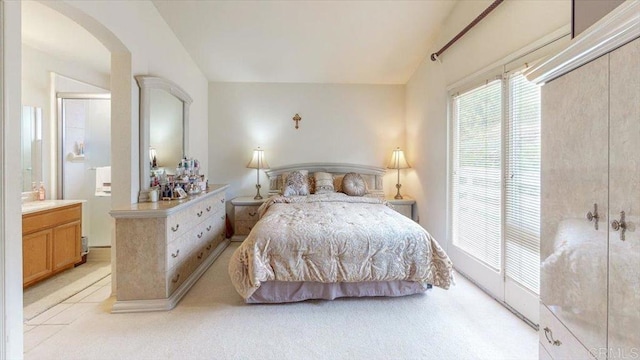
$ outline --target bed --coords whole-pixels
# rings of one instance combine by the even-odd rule
[[[398,296],[420,293],[434,285],[446,289],[452,284],[452,265],[447,255],[431,235],[418,224],[393,210],[383,197],[382,178],[385,169],[352,165],[305,164],[272,170],[269,174],[272,196],[259,208],[260,220],[233,255],[229,265],[229,272],[233,285],[247,303],[280,303],[301,301],[311,299],[334,299],[339,297]],[[313,178],[316,173],[330,173],[334,182],[349,173],[356,173],[366,182],[367,190],[365,196],[351,196],[341,192],[316,190],[316,194],[287,196],[277,195],[285,190],[285,179],[298,170],[306,170],[305,179]]]

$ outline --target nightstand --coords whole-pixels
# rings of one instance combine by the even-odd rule
[[[392,197],[386,199],[389,203],[393,205],[394,209],[401,214],[415,221],[416,221],[414,207],[417,201],[407,196],[403,196],[403,199],[396,199]]]
[[[234,235],[239,235],[244,236],[248,235],[259,219],[258,213],[258,209],[266,199],[256,200],[250,196],[244,197],[237,197],[230,201],[234,208]]]

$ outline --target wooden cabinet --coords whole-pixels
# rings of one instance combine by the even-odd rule
[[[26,287],[66,269],[71,268],[81,260],[82,204],[77,203],[71,205],[52,208],[23,215],[23,286]]]
[[[248,235],[259,219],[258,209],[263,203],[265,199],[256,200],[252,197],[237,197],[231,201],[234,208],[234,235],[244,236]]]
[[[171,310],[220,254],[229,243],[225,238],[226,203],[225,196],[226,185],[214,185],[205,193],[187,199],[133,204],[129,208],[112,210],[111,214],[116,220],[116,294],[117,300],[112,309],[113,313],[164,310]]]
[[[629,43],[582,66],[546,84],[542,89],[541,253],[541,307],[540,342],[550,357],[556,359],[620,358],[633,357],[640,345],[640,331],[636,328],[640,320],[640,237],[636,229],[640,218],[640,190],[640,153],[637,148],[640,141],[640,38]]]

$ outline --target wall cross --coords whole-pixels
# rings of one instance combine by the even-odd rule
[[[295,129],[298,129],[299,128],[299,124],[298,123],[303,119],[299,116],[300,115],[296,113],[294,117],[291,119],[296,122]]]

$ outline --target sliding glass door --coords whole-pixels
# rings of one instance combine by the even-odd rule
[[[540,93],[539,87],[530,83],[520,74],[504,74],[496,79],[487,81],[464,92],[451,95],[451,102],[450,211],[450,254],[457,269],[476,282],[494,297],[512,307],[533,322],[537,322],[539,258]]]

